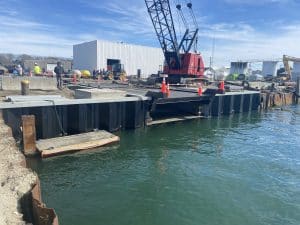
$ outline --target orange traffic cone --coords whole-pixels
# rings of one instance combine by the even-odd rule
[[[201,83],[198,88],[198,95],[201,96],[202,96],[203,92]]]
[[[170,95],[170,87],[168,83],[167,86],[167,90],[166,94],[167,92],[167,97],[171,96]]]
[[[224,81],[221,81],[219,85],[219,90],[224,93],[225,91],[225,86]]]
[[[161,87],[161,91],[163,94],[167,94],[167,87],[165,79],[165,77],[163,77],[163,79]]]

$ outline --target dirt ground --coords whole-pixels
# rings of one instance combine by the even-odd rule
[[[5,125],[0,113],[0,225],[13,225],[11,224],[21,225],[26,224],[23,220],[20,211],[19,199],[26,193],[30,191],[36,180],[36,175],[30,170],[22,166],[23,156],[16,145],[14,138],[11,136],[9,127]]]

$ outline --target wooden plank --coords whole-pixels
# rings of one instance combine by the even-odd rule
[[[166,119],[155,120],[147,123],[147,127],[148,126],[163,124],[177,122],[185,120],[182,118],[168,118]]]
[[[147,123],[147,126],[151,126],[155,125],[171,123],[179,122],[183,121],[196,119],[203,118],[205,117],[202,116],[185,116],[181,117],[176,117],[164,119],[156,120],[152,121]]]
[[[24,152],[25,156],[29,156],[34,155],[37,153],[36,148],[36,135],[35,120],[35,116],[33,115],[23,115],[22,118],[22,122],[23,138],[23,142]]]
[[[92,132],[81,134],[61,137],[37,141],[37,148],[41,153],[42,158],[44,158],[63,154],[76,152],[79,151],[91,149],[103,146],[109,144],[119,142],[119,137],[105,131],[95,131],[97,132]]]

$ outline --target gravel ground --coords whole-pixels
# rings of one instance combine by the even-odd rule
[[[19,150],[14,139],[10,133],[10,128],[4,124],[0,113],[0,225],[26,224],[22,219],[22,215],[20,212],[20,207],[18,202],[21,197],[26,193],[30,191],[36,180],[36,175],[30,170],[22,166],[21,163],[23,159],[23,155]]]

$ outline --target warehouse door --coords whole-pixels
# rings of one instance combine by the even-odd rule
[[[113,71],[113,68],[116,67],[116,66],[121,64],[121,60],[117,59],[107,59],[107,70],[109,71]]]

